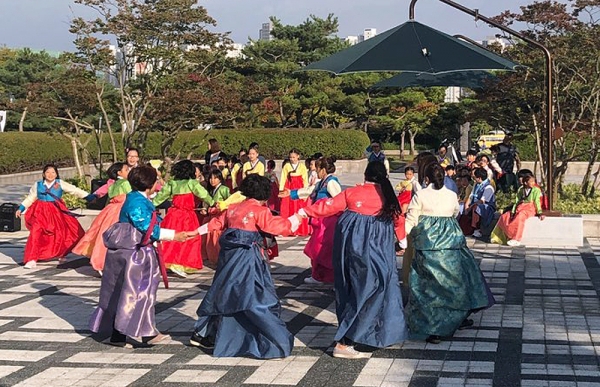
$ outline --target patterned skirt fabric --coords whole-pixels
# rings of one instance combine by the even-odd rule
[[[418,225],[410,232],[415,251],[411,267],[409,287],[410,287],[409,300],[406,310],[407,322],[411,333],[428,335],[451,336],[469,314],[482,309],[491,307],[495,302],[493,296],[473,255],[466,245],[464,235],[453,217],[420,216]]]

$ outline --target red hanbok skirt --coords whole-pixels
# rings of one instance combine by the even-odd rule
[[[297,200],[292,200],[289,196],[281,199],[281,209],[280,214],[282,217],[287,218],[298,212],[298,210],[307,206],[307,202],[301,199]],[[285,184],[285,188],[292,190],[303,188],[304,184],[302,176],[289,176]],[[305,236],[310,235],[310,228],[308,224],[308,220],[304,218],[297,231],[293,234],[296,236]]]
[[[85,232],[75,217],[68,214],[68,210],[62,199],[52,202],[36,200],[25,214],[25,222],[30,234],[25,247],[24,258],[24,262],[50,260],[54,258],[61,258],[66,256],[83,236]]]
[[[98,271],[103,271],[107,250],[104,244],[103,237],[104,232],[111,226],[119,221],[119,215],[127,195],[120,195],[111,199],[109,203],[97,216],[90,227],[82,238],[73,249],[73,253],[88,257],[93,268]]]
[[[170,229],[180,232],[185,231],[195,231],[200,225],[195,209],[197,202],[194,193],[187,193],[173,196],[172,205],[168,210],[166,216],[161,224],[161,228]],[[160,252],[167,268],[172,265],[180,265],[187,269],[200,269],[203,267],[201,249],[201,238],[194,238],[185,242],[165,241],[161,242],[159,246]]]

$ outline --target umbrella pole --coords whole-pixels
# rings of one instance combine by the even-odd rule
[[[554,205],[554,191],[553,138],[553,102],[552,79],[552,57],[550,51],[542,44],[518,32],[499,23],[480,14],[478,10],[473,10],[466,7],[451,0],[439,0],[439,1],[485,22],[525,41],[531,45],[540,49],[544,52],[545,58],[546,82],[546,135],[547,139],[546,148],[546,156],[545,160],[547,169],[546,180],[546,189],[549,201],[549,211],[552,212]],[[409,19],[414,21],[415,15],[415,6],[418,0],[411,0],[409,11]]]

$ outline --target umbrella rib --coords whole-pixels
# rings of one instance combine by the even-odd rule
[[[414,22],[411,26],[412,26],[413,30],[421,48],[421,50],[426,49],[423,44],[416,30]],[[435,72],[435,70],[432,65],[431,62],[426,54],[424,54],[425,59],[429,65],[430,67],[430,72]]]

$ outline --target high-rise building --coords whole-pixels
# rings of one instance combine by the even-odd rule
[[[259,31],[259,40],[266,40],[268,41],[273,39],[271,32],[273,28],[273,24],[270,22],[266,23],[262,23],[262,27]]]
[[[486,48],[491,45],[499,45],[501,49],[501,52],[503,52],[512,44],[507,39],[500,37],[492,36],[490,36],[480,42],[482,46],[486,47]]]
[[[377,35],[377,29],[375,28],[365,28],[367,29],[364,29],[363,37],[364,35],[364,40],[367,40]]]
[[[344,40],[350,45],[354,45],[358,43],[359,43],[359,36],[347,36]]]

